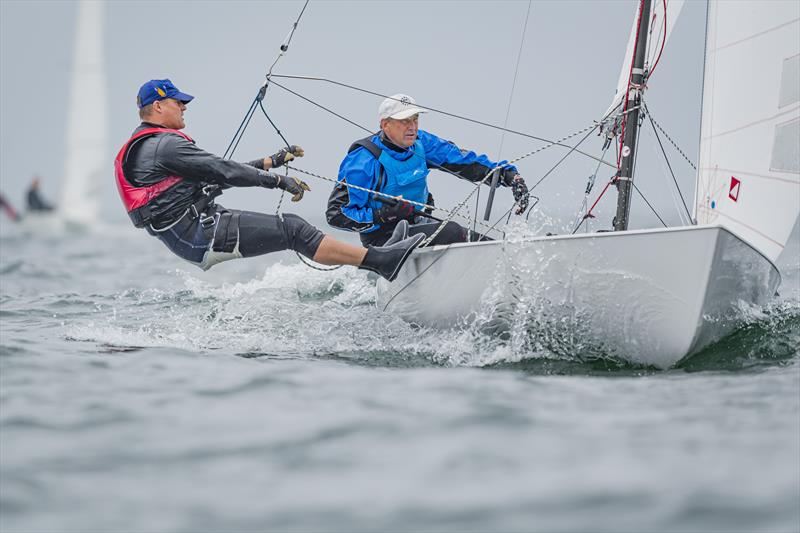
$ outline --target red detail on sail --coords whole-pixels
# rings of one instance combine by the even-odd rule
[[[735,177],[731,176],[731,180],[729,190],[729,198],[737,203],[739,194],[741,181]]]

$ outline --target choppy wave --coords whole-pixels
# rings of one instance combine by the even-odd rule
[[[576,324],[558,322],[548,326],[544,320],[526,320],[513,325],[511,330],[497,332],[485,321],[477,320],[461,327],[443,331],[420,327],[379,311],[375,305],[374,280],[349,267],[330,272],[318,272],[299,264],[276,264],[267,268],[262,277],[251,281],[216,285],[182,270],[174,273],[177,289],[131,289],[92,301],[74,294],[51,298],[46,307],[48,311],[68,312],[69,307],[94,310],[64,322],[65,336],[71,340],[95,343],[109,350],[126,350],[147,347],[171,347],[201,352],[222,351],[248,357],[314,357],[340,359],[367,366],[451,366],[517,368],[533,373],[619,373],[623,375],[653,370],[605,357],[601,351],[579,344]],[[745,325],[734,334],[678,366],[687,371],[702,369],[737,369],[784,363],[797,357],[800,344],[800,304],[794,297],[777,299],[764,309],[749,309]]]

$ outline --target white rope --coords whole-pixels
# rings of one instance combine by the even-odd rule
[[[407,199],[400,196],[394,196],[367,188],[343,182],[292,166],[286,165],[289,169],[300,173],[337,184],[341,184],[349,188],[366,192],[389,199],[405,202],[415,206],[421,207],[422,209],[437,210],[447,213],[452,216],[458,216],[470,223],[468,218],[443,208]],[[490,228],[490,226],[480,223],[483,227]],[[420,214],[424,217],[424,212]]]
[[[499,172],[500,170],[517,162],[549,148],[571,138],[596,128],[598,124],[594,124],[552,142],[545,146],[522,155],[502,165],[498,165],[488,171],[483,179],[477,183],[473,190],[469,193],[465,199],[452,210],[452,214],[465,218],[459,212],[479,189],[495,171]],[[447,222],[451,220],[452,216],[444,219],[437,230],[428,238],[419,246],[427,246],[443,229]],[[481,222],[478,222],[482,227],[488,227]],[[516,201],[514,205],[518,205]],[[490,228],[494,228],[493,224]]]

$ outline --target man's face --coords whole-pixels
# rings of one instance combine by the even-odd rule
[[[413,145],[417,138],[418,130],[418,123],[419,115],[414,115],[405,119],[396,119],[388,118],[381,121],[381,128],[385,135],[395,144],[403,148],[407,148]]]
[[[183,118],[183,114],[186,108],[185,104],[177,100],[170,98],[165,99],[154,102],[154,106],[158,110],[160,117],[160,124],[167,128],[180,130],[186,126]]]

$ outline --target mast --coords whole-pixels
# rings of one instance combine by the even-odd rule
[[[645,56],[647,47],[648,30],[651,8],[651,0],[642,0],[633,62],[625,107],[627,116],[623,118],[624,128],[624,138],[621,153],[621,161],[619,175],[616,182],[618,193],[617,211],[613,223],[614,231],[627,231],[630,208],[636,143],[639,123],[641,97],[643,89]]]

